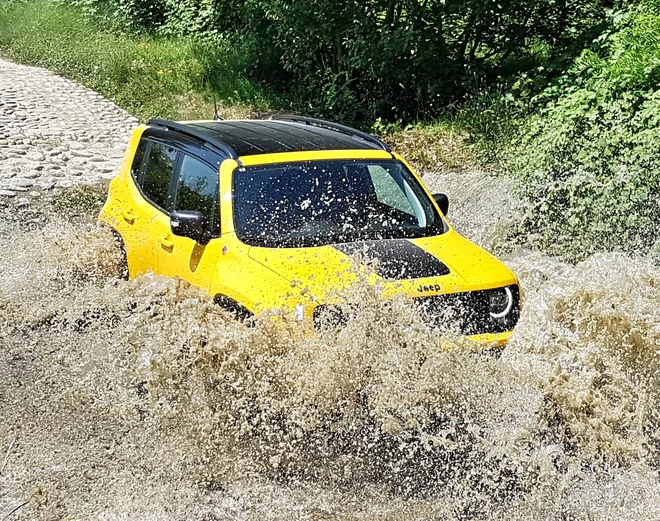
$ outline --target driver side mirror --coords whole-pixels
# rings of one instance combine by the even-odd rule
[[[189,238],[201,244],[208,244],[208,237],[205,230],[204,223],[204,217],[202,213],[198,211],[176,211],[171,214],[170,226],[173,235]]]
[[[436,194],[433,194],[433,197],[443,214],[444,215],[446,216],[448,212],[449,205],[449,201],[447,195],[440,193]]]

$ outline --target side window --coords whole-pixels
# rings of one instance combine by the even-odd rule
[[[406,193],[405,182],[400,175],[395,179],[391,173],[380,165],[369,165],[369,170],[378,200],[382,203],[410,215],[415,215],[415,211]]]
[[[148,146],[148,141],[142,138],[136,150],[131,168],[131,173],[136,183],[140,184],[141,181],[140,176],[146,150]]]
[[[176,162],[177,150],[173,148],[156,142],[152,142],[147,161],[142,188],[145,195],[149,200],[166,211],[170,211],[172,207],[172,198],[170,192],[170,186]]]
[[[181,164],[176,193],[175,211],[188,210],[201,212],[205,218],[206,228],[214,234],[218,232],[219,214],[218,190],[219,174],[218,170],[201,161],[185,154]]]

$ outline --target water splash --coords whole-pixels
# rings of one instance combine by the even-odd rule
[[[363,303],[346,327],[303,339],[283,317],[260,317],[254,325],[235,322],[202,293],[183,282],[150,276],[133,281],[122,280],[121,255],[110,233],[93,226],[93,214],[75,224],[52,216],[45,217],[30,229],[17,229],[10,220],[0,221],[0,248],[7,253],[0,260],[0,466],[8,454],[0,485],[5,496],[30,501],[18,514],[27,518],[172,519],[647,519],[660,518],[660,490],[657,473],[658,409],[660,269],[647,259],[604,253],[572,267],[535,252],[511,249],[506,260],[521,278],[527,296],[520,323],[501,357],[475,353],[469,346],[445,347],[456,339],[451,332],[429,331],[402,298],[385,304],[375,288],[359,283],[348,297]],[[466,202],[453,206],[456,227],[468,226],[493,249],[503,248],[507,224],[479,222]],[[494,180],[478,200],[504,201]],[[469,191],[467,181],[443,177],[440,182]],[[511,220],[516,215],[508,206],[500,214]],[[465,201],[456,187],[451,199]]]

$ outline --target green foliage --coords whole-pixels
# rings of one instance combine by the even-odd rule
[[[430,122],[417,124],[403,129],[397,124],[386,125],[379,121],[374,127],[374,131],[378,131],[395,150],[400,153],[417,168],[429,171],[451,170],[456,171],[477,168],[479,146],[475,146],[471,135],[457,119],[445,119]]]
[[[530,204],[523,231],[546,250],[575,259],[601,249],[647,250],[660,246],[660,86],[660,0],[576,0],[570,3],[551,0],[296,0],[247,0],[237,3],[224,0],[6,0],[0,5],[0,50],[20,61],[45,66],[101,92],[140,117],[162,116],[177,118],[208,117],[211,113],[210,91],[216,92],[222,105],[262,110],[275,105],[366,127],[385,135],[421,166],[459,168],[485,162],[504,167],[519,180],[520,193]],[[413,124],[436,119],[436,124]]]
[[[660,15],[645,8],[612,15],[612,30],[605,33],[576,59],[573,67],[554,85],[541,94],[541,98],[556,99],[524,123],[509,156],[511,171],[519,178],[521,192],[530,203],[527,230],[535,232],[542,246],[556,253],[579,258],[598,250],[650,251],[660,238],[660,68]]]
[[[550,0],[535,1],[521,0],[493,1],[433,0],[421,3],[417,0],[324,1],[310,0],[291,2],[284,0],[263,0],[259,3],[266,9],[267,39],[279,51],[281,68],[289,75],[288,87],[298,91],[298,97],[307,102],[310,109],[323,115],[338,114],[345,120],[371,122],[379,117],[385,120],[408,122],[437,116],[445,112],[448,105],[462,101],[465,96],[500,78],[503,71],[518,71],[534,62],[534,46],[542,42],[556,50],[566,50],[598,23],[595,14],[602,4],[597,1],[582,1],[570,6]]]
[[[243,57],[239,71],[254,80],[271,85],[306,112],[332,117],[348,122],[370,124],[377,119],[409,122],[442,114],[448,105],[457,103],[478,89],[532,68],[549,55],[572,56],[602,23],[601,12],[612,0],[579,0],[570,4],[553,0],[430,0],[423,2],[419,0],[253,0],[238,3],[225,0],[57,0],[74,6],[114,27],[119,19],[128,30],[209,39],[228,38]]]
[[[465,101],[451,117],[454,124],[469,131],[467,142],[471,144],[480,164],[491,168],[498,167],[503,160],[501,146],[517,132],[518,123],[516,119],[522,108],[510,94],[496,91],[484,91]]]

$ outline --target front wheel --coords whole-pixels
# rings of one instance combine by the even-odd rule
[[[215,304],[232,314],[233,318],[241,322],[243,322],[253,317],[253,313],[240,303],[224,295],[219,294],[214,297]]]
[[[129,280],[130,276],[127,257],[127,254],[124,241],[120,233],[111,227],[110,229],[113,235],[115,241],[119,249],[119,263],[121,271],[119,277],[120,279],[125,280]]]

